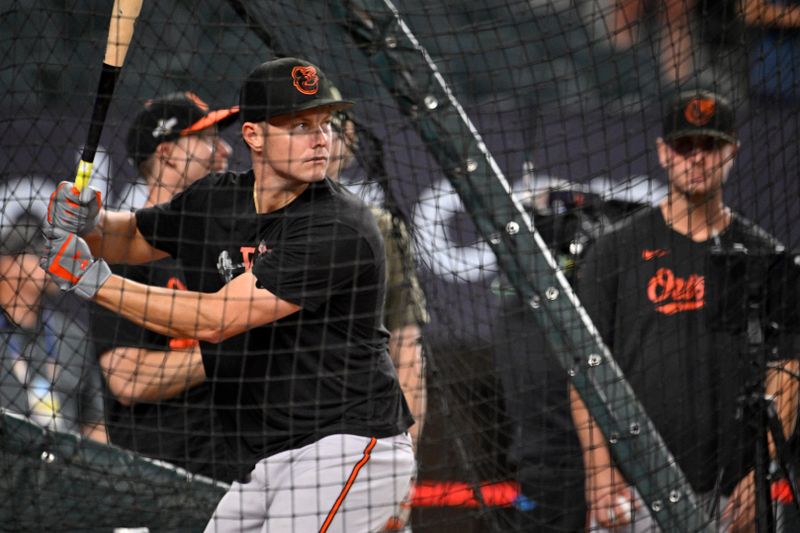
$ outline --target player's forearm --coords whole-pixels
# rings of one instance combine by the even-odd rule
[[[574,425],[582,448],[587,476],[594,476],[611,468],[611,455],[604,437],[574,386],[570,385],[570,403]]]
[[[140,264],[168,256],[167,254],[150,246],[138,232],[134,213],[128,212],[113,212],[103,209],[100,213],[98,224],[89,234],[84,237],[91,250],[94,257],[103,258],[110,263]]]
[[[270,323],[298,311],[300,306],[281,300],[265,289],[257,289],[255,277],[249,271],[233,280],[216,293],[205,293],[148,286],[113,275],[109,277],[96,293],[94,300],[100,305],[151,331],[175,338],[190,338],[216,343],[256,327]]]
[[[131,405],[141,402],[155,402],[171,398],[205,381],[205,375],[199,346],[188,350],[175,350],[165,351],[149,350],[133,347],[119,347],[107,352],[100,357],[100,364],[110,391],[122,405]]]
[[[389,346],[390,354],[396,369],[403,394],[415,419],[415,423],[410,430],[411,437],[415,445],[419,442],[424,424],[427,407],[427,396],[426,383],[420,338],[420,329],[416,324],[393,330]]]
[[[798,399],[799,389],[797,380],[792,374],[797,375],[800,368],[800,361],[794,360],[786,360],[777,363],[781,368],[771,368],[767,373],[765,384],[765,393],[773,398],[777,415],[781,422],[786,438],[793,433],[797,421]],[[774,456],[775,452],[773,440],[770,434],[769,441],[770,455]]]
[[[112,275],[98,291],[95,297],[95,302],[144,328],[169,337],[189,338],[217,342],[222,339],[224,303],[216,295],[148,286],[118,276]]]

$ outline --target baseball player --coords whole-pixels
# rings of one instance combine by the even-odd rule
[[[112,444],[224,481],[232,481],[225,469],[225,446],[214,423],[211,408],[211,385],[207,383],[198,341],[192,339],[172,338],[146,330],[112,311],[93,304],[91,308],[91,334],[108,390],[106,401],[107,426]],[[218,130],[237,120],[238,108],[211,110],[198,96],[190,92],[178,92],[147,101],[132,122],[127,135],[127,150],[130,160],[147,184],[149,193],[145,206],[159,205],[214,170],[225,170],[232,151],[230,145],[219,136]],[[185,288],[185,277],[179,261],[168,257],[155,262],[139,265],[115,265],[111,271],[131,280],[160,287]]]
[[[716,527],[726,531],[751,531],[756,521],[752,428],[738,417],[741,398],[757,369],[744,353],[741,335],[708,327],[713,312],[707,304],[706,277],[714,274],[706,259],[714,247],[724,250],[742,249],[754,254],[774,251],[779,243],[762,229],[725,205],[723,190],[732,169],[739,146],[733,107],[725,97],[707,90],[693,89],[681,92],[667,103],[663,117],[663,136],[657,140],[658,159],[669,180],[669,195],[657,206],[641,209],[600,236],[589,250],[578,273],[579,295],[640,401]],[[656,521],[612,460],[610,449],[577,392],[572,388],[572,412],[584,453],[587,499],[594,531],[654,531]],[[776,361],[765,377],[765,386],[785,430],[791,432],[796,420],[797,382],[790,376],[797,371],[797,338],[785,334],[785,361]]]
[[[101,211],[94,193],[62,187],[52,198],[48,218],[51,223],[50,248],[42,263],[61,286],[156,332],[171,337],[200,339],[204,368],[214,391],[215,409],[225,429],[233,458],[243,468],[208,523],[207,531],[374,531],[383,526],[407,491],[415,466],[411,441],[407,431],[413,421],[387,352],[388,333],[380,323],[385,281],[385,256],[380,234],[368,207],[324,176],[328,162],[332,112],[353,105],[333,92],[331,83],[317,66],[301,59],[285,58],[260,64],[243,82],[240,99],[241,132],[254,164],[249,172],[213,174],[195,183],[167,203],[126,214]],[[188,291],[146,286],[111,274],[105,261],[137,263],[169,256],[183,261]]]

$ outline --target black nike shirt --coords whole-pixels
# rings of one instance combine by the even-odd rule
[[[156,402],[138,402],[128,406],[120,403],[110,390],[106,390],[106,426],[112,443],[156,459],[163,460],[182,467],[190,471],[228,482],[232,479],[231,473],[225,470],[226,449],[211,409],[211,389],[208,383],[203,383],[167,399]],[[98,305],[91,305],[90,309],[92,338],[98,358],[117,347],[138,347],[149,350],[164,351],[184,348],[176,345],[176,340],[147,330]],[[128,279],[159,287],[186,288],[180,263],[169,257],[155,262],[141,265],[114,265],[111,271]],[[144,372],[158,373],[158,368],[145,368]]]
[[[709,329],[706,287],[711,246],[732,249],[736,243],[755,253],[776,250],[777,241],[760,228],[737,214],[717,238],[697,242],[667,226],[659,208],[647,207],[600,237],[586,255],[579,270],[579,295],[632,388],[695,490],[705,492],[713,490],[719,481],[724,494],[729,494],[736,483],[753,465],[752,431],[746,421],[736,418],[741,406],[738,399],[752,382],[755,366],[747,351],[747,340],[744,336]],[[781,341],[781,357],[797,358],[799,342],[796,335],[789,335]]]
[[[253,329],[218,344],[202,343],[203,360],[214,395],[215,409],[228,435],[235,461],[242,465],[244,472],[261,458],[311,443],[327,435],[342,433],[382,438],[406,431],[413,421],[404,399],[387,348],[389,334],[382,325],[382,310],[385,290],[385,253],[377,225],[367,206],[330,179],[311,184],[293,203],[268,214],[256,214],[253,199],[254,174],[250,172],[212,175],[195,183],[168,203],[136,212],[138,230],[152,245],[182,260],[189,290],[213,292],[244,271],[251,268],[260,286],[278,297],[301,307],[300,311],[271,324]]]

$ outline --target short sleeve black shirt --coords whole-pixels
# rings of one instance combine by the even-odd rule
[[[198,182],[166,204],[136,212],[138,229],[150,243],[182,260],[189,290],[209,292],[218,290],[232,278],[251,268],[261,288],[301,307],[300,311],[266,326],[256,328],[218,344],[202,343],[204,363],[212,384],[216,407],[240,464],[249,465],[266,456],[308,444],[329,434],[344,433],[382,438],[402,433],[413,423],[387,350],[388,335],[381,318],[385,287],[385,262],[383,242],[368,207],[329,179],[312,184],[289,205],[268,214],[256,214],[253,201],[253,171],[242,174],[213,175]]]
[[[585,258],[579,272],[579,295],[628,381],[667,445],[696,491],[712,491],[721,479],[723,492],[728,493],[752,464],[752,433],[742,420],[737,419],[738,399],[752,380],[754,363],[747,357],[747,340],[743,336],[709,329],[705,287],[710,250],[714,245],[729,249],[738,243],[755,252],[773,251],[777,243],[767,233],[738,215],[718,237],[705,242],[697,242],[668,228],[659,209],[648,207],[597,240]]]
[[[140,402],[127,406],[117,401],[110,391],[106,392],[107,429],[112,443],[156,459],[162,460],[219,480],[229,481],[230,475],[225,469],[226,452],[221,430],[216,426],[211,407],[211,388],[207,382],[196,386],[174,397],[157,402]],[[190,340],[169,338],[142,328],[117,314],[96,305],[92,307],[91,333],[98,357],[117,347],[140,347],[148,350],[165,351],[184,348]],[[149,285],[185,290],[185,282],[180,264],[170,257],[156,262],[142,265],[115,265],[111,270],[128,279]]]

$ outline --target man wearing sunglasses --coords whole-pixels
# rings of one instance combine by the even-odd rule
[[[682,93],[667,105],[663,118],[663,136],[657,140],[658,159],[668,178],[669,194],[659,205],[642,210],[603,234],[588,252],[579,271],[579,295],[638,398],[691,485],[706,513],[720,530],[750,531],[755,521],[754,438],[749,424],[736,415],[742,405],[738,400],[752,379],[754,367],[743,335],[711,330],[707,324],[709,309],[706,300],[707,259],[712,248],[735,249],[742,246],[752,253],[775,251],[779,243],[768,234],[724,205],[723,190],[739,147],[733,110],[726,99],[709,91],[696,90]],[[611,458],[608,445],[576,392],[572,390],[573,416],[584,452],[587,497],[592,524],[601,530],[625,527],[625,531],[651,531],[654,526],[650,515]],[[794,430],[797,384],[777,368],[767,373],[765,383],[786,432]],[[796,361],[781,364],[796,372]]]

